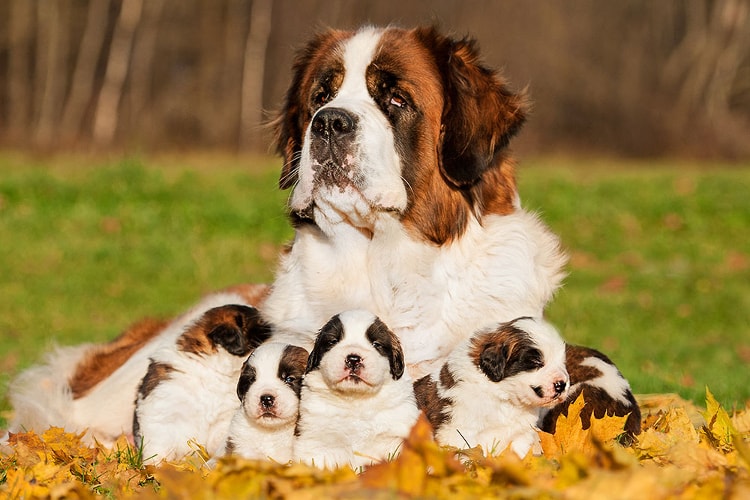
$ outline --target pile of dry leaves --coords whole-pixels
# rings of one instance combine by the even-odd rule
[[[750,406],[730,414],[707,392],[707,407],[704,411],[672,395],[640,398],[644,415],[643,432],[631,446],[617,444],[624,419],[609,417],[592,421],[591,428],[582,431],[578,414],[584,401],[575,401],[567,417],[560,417],[555,435],[542,434],[544,456],[529,456],[522,460],[509,451],[495,457],[485,457],[480,449],[454,451],[439,447],[431,440],[429,424],[421,419],[395,460],[371,467],[359,474],[347,468],[324,471],[297,464],[288,465],[224,458],[212,469],[206,466],[204,450],[196,444],[194,454],[181,462],[145,466],[141,455],[123,439],[114,450],[83,445],[79,436],[53,428],[41,435],[30,433],[12,434],[8,446],[0,447],[0,498],[83,498],[100,496],[120,498],[126,496],[177,498],[241,498],[245,497],[294,498],[424,497],[437,498],[483,497],[506,498],[750,498]]]

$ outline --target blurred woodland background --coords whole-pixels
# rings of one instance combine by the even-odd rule
[[[208,149],[266,153],[271,138],[262,125],[277,108],[288,83],[293,53],[314,32],[325,27],[354,28],[364,23],[401,25],[434,24],[457,36],[477,37],[487,65],[500,69],[517,90],[528,86],[534,105],[532,117],[515,148],[536,153],[578,152],[639,157],[668,156],[734,159],[750,157],[750,0],[691,0],[604,2],[594,0],[544,1],[511,0],[507,1],[452,0],[424,1],[383,0],[1,0],[0,5],[0,147],[50,151],[74,149],[135,149],[143,151]]]

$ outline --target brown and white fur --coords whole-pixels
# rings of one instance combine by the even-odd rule
[[[299,413],[300,391],[309,353],[301,347],[274,342],[267,342],[256,349],[243,364],[236,391],[241,403],[232,418],[225,446],[225,454],[237,455],[249,459],[270,459],[280,463],[292,461],[294,435]]]
[[[433,373],[416,381],[414,387],[419,407],[424,411],[434,430],[435,439],[439,444],[463,449],[481,445],[486,454],[498,454],[509,447],[522,458],[530,451],[540,452],[537,424],[542,408],[559,403],[568,394],[569,380],[565,365],[565,344],[556,330],[543,319],[519,318],[512,321],[481,330],[454,350],[443,365]]]
[[[95,439],[104,445],[112,445],[120,435],[132,436],[134,405],[139,385],[146,374],[153,354],[164,347],[172,348],[187,326],[192,324],[211,308],[232,303],[254,305],[261,302],[268,290],[265,285],[248,285],[233,288],[207,296],[185,313],[170,321],[145,320],[136,324],[108,343],[59,348],[49,353],[43,363],[29,368],[12,381],[8,393],[15,413],[9,427],[9,431],[30,430],[41,432],[52,426],[62,427],[71,432],[86,432],[85,438],[91,443]]]
[[[629,384],[609,357],[592,348],[568,344],[566,348],[566,366],[570,376],[570,391],[566,399],[559,404],[545,410],[540,421],[541,430],[551,433],[555,432],[557,419],[561,415],[567,415],[570,404],[583,394],[584,406],[580,414],[582,429],[589,429],[592,418],[602,418],[606,415],[622,417],[627,416],[623,430],[625,439],[630,441],[641,432],[641,412]]]
[[[484,325],[488,316],[504,322],[523,315],[539,316],[559,285],[565,260],[555,236],[533,215],[521,209],[507,144],[525,120],[526,98],[509,90],[504,81],[480,63],[477,47],[471,40],[454,40],[426,27],[410,30],[367,27],[355,32],[327,31],[317,37],[299,53],[284,107],[276,123],[279,151],[285,159],[280,186],[292,189],[288,206],[297,231],[290,251],[284,255],[271,293],[262,311],[278,329],[277,339],[311,347],[317,328],[336,312],[352,309],[369,309],[399,336],[412,377],[428,374],[469,334]]]
[[[237,407],[236,386],[243,362],[253,350],[270,336],[270,327],[261,320],[258,310],[247,305],[229,304],[210,309],[186,328],[173,345],[165,345],[153,353],[145,376],[138,389],[134,413],[133,432],[136,446],[142,447],[143,456],[150,461],[181,459],[192,451],[190,441],[204,446],[210,456],[223,450],[230,422]]]
[[[526,119],[526,96],[511,91],[504,80],[482,64],[475,41],[448,37],[431,28],[406,29],[365,27],[357,31],[325,31],[314,38],[297,56],[289,89],[275,124],[278,151],[283,159],[280,186],[293,189],[287,204],[296,232],[292,246],[282,257],[269,298],[261,307],[264,317],[278,328],[275,340],[311,349],[319,327],[335,314],[352,309],[369,309],[383,320],[400,339],[409,372],[415,379],[440,366],[456,345],[485,324],[487,317],[506,322],[520,316],[540,316],[561,282],[566,259],[555,235],[534,215],[522,209],[508,144]],[[127,428],[132,415],[132,397],[156,345],[174,340],[180,329],[166,328],[140,339],[126,355],[134,359],[111,362],[112,370],[95,372],[86,395],[72,396],[73,408],[67,403],[51,408],[46,403],[32,404],[28,393],[11,390],[11,400],[26,406],[19,414],[30,421],[84,428],[110,436]],[[50,370],[61,381],[87,370],[86,355],[78,351],[52,362]],[[106,422],[100,415],[102,407],[109,408]],[[69,410],[73,420],[63,416]]]
[[[404,371],[403,354],[398,339],[385,324],[368,311],[354,310],[338,314],[321,328],[309,357],[301,393],[300,412],[294,449],[295,459],[322,468],[331,468],[349,465],[356,470],[395,455],[417,419],[419,414],[412,388],[412,381]]]

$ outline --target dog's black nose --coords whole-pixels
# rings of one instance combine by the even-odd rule
[[[555,394],[558,395],[562,394],[566,389],[567,387],[567,382],[563,380],[559,380],[559,381],[554,382],[553,386],[555,391]]]
[[[266,409],[272,407],[274,404],[275,399],[273,395],[265,394],[260,396],[261,405]]]
[[[351,133],[355,127],[355,120],[353,116],[345,110],[341,108],[332,107],[320,110],[313,119],[311,126],[312,133],[321,138],[328,139],[340,137]]]
[[[351,354],[347,355],[345,363],[348,368],[353,369],[357,367],[361,364],[361,356],[360,356],[356,354]]]

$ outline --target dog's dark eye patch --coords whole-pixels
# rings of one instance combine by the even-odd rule
[[[497,382],[503,379],[523,372],[536,370],[544,366],[544,357],[528,333],[514,325],[514,321],[500,325],[497,329],[484,332],[472,338],[472,347],[468,355],[474,362],[492,381]]]
[[[310,98],[310,107],[313,112],[324,105],[335,97],[343,80],[344,72],[344,67],[335,65],[323,70],[320,74],[316,82],[313,86]]]
[[[245,397],[251,385],[255,382],[257,375],[255,368],[246,361],[243,365],[237,386],[237,393],[240,400],[244,402]]]
[[[536,370],[544,366],[544,358],[542,352],[537,348],[528,346],[524,346],[514,352],[506,368],[506,376],[511,376],[523,372]]]
[[[383,62],[381,61],[368,67],[366,76],[368,91],[380,109],[388,118],[391,123],[395,126],[407,121],[412,118],[415,112],[414,102],[404,83],[393,72],[383,69]]]
[[[321,329],[318,333],[313,349],[308,358],[306,369],[306,373],[318,368],[322,359],[323,355],[333,348],[344,336],[344,327],[340,318],[337,314],[329,320]]]
[[[287,345],[284,350],[281,357],[277,374],[278,378],[294,390],[295,394],[299,397],[303,377],[308,359],[308,352],[302,348],[295,346]]]

